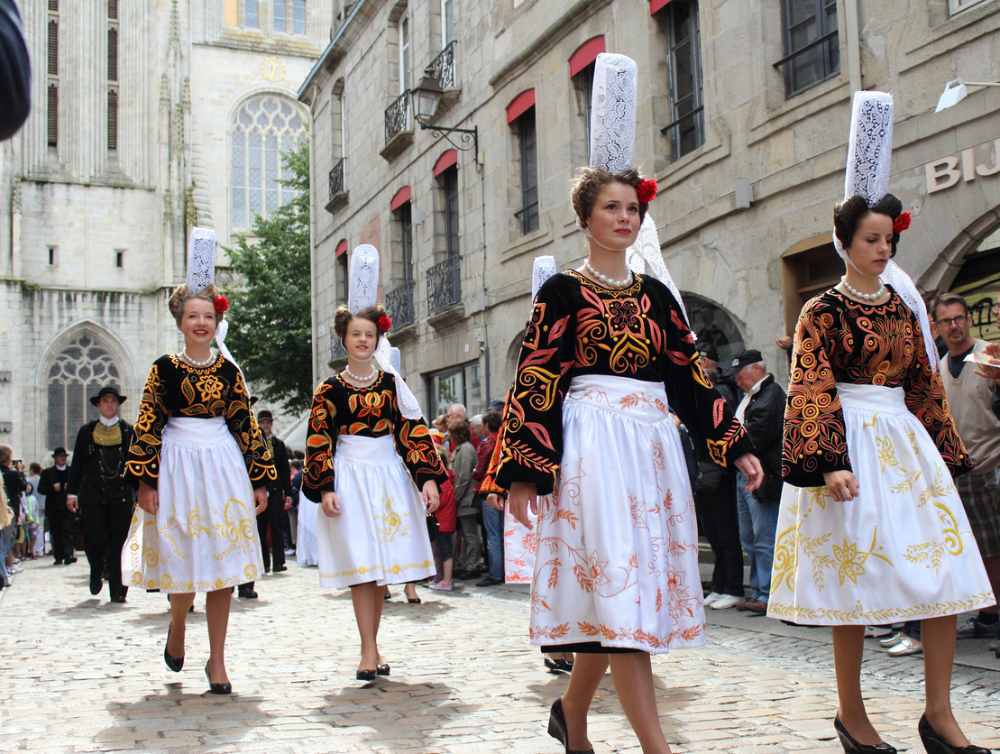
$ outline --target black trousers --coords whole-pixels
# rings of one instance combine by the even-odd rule
[[[744,573],[743,554],[739,537],[739,524],[736,503],[735,475],[726,475],[718,490],[713,491],[695,492],[695,501],[703,535],[708,539],[715,557],[715,564],[712,581],[714,592],[741,597],[745,594],[743,580]]]
[[[110,596],[123,596],[127,594],[128,586],[122,584],[121,557],[122,549],[127,539],[133,512],[133,505],[129,503],[118,503],[106,504],[90,503],[81,506],[81,522],[83,527],[85,551],[90,565],[92,580],[102,579],[106,565],[109,573]]]
[[[269,494],[268,505],[265,511],[257,516],[257,521],[263,562],[266,571],[272,568],[272,559],[274,567],[283,566],[285,562],[284,549],[285,545],[284,532],[284,500],[281,491]],[[267,543],[267,533],[269,529],[271,534],[271,542],[270,553]]]
[[[75,515],[65,507],[59,508],[55,507],[45,512],[49,522],[50,539],[52,547],[52,553],[55,560],[60,561],[75,557],[74,530]]]

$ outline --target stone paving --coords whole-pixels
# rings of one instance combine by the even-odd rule
[[[526,643],[527,604],[524,588],[464,589],[448,595],[421,589],[422,605],[406,605],[400,588],[386,606],[380,639],[383,654],[392,665],[392,675],[367,686],[354,680],[357,640],[349,594],[318,589],[316,571],[290,563],[289,571],[258,582],[259,601],[234,602],[226,658],[235,693],[228,698],[209,695],[203,671],[207,650],[203,596],[190,617],[185,670],[175,676],[161,660],[168,619],[165,596],[132,590],[127,605],[114,605],[88,594],[85,560],[73,566],[54,567],[49,559],[29,564],[0,601],[0,751],[50,753],[131,751],[203,754],[210,752],[437,754],[504,751],[513,754],[558,754],[561,747],[544,733],[549,704],[565,689],[566,676],[543,673],[540,654]],[[830,724],[835,700],[829,649],[824,639],[712,625],[707,647],[654,658],[661,718],[675,753],[728,752],[735,754],[833,753],[841,751]],[[919,677],[879,665],[868,676],[869,707],[882,734],[902,750],[922,751],[915,729],[922,707]],[[1000,674],[987,668],[957,667],[956,713],[974,742],[1000,749]],[[610,674],[602,685],[591,713],[590,736],[598,753],[641,751],[613,696]]]

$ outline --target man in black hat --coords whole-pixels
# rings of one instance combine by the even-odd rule
[[[764,472],[764,482],[752,493],[746,491],[747,478],[741,473],[737,473],[736,491],[741,543],[748,556],[751,565],[750,584],[753,596],[737,607],[757,613],[766,613],[769,594],[779,505],[782,487],[782,441],[786,394],[767,371],[762,354],[758,350],[750,349],[738,354],[725,374],[735,380],[744,395],[735,412],[753,441]]]
[[[76,562],[74,538],[74,515],[67,507],[67,485],[69,471],[67,465],[68,454],[65,448],[57,447],[53,453],[54,465],[43,470],[39,478],[38,492],[45,496],[45,513],[49,523],[50,538],[55,565],[68,565]]]
[[[285,563],[285,543],[284,528],[285,506],[291,504],[291,475],[288,454],[285,444],[272,434],[273,416],[271,411],[264,409],[257,414],[257,422],[271,454],[277,474],[277,480],[265,482],[268,492],[268,505],[266,510],[257,517],[258,528],[265,573],[272,570],[276,573],[287,570]],[[243,598],[253,598],[257,596],[254,590],[254,581],[239,586],[239,595]],[[270,528],[271,546],[267,546],[267,533]]]
[[[697,470],[694,486],[694,494],[700,529],[712,548],[715,559],[711,590],[704,600],[705,608],[729,609],[744,601],[744,570],[736,502],[736,476],[733,470],[723,468],[714,462],[704,446],[697,447]],[[738,388],[732,380],[719,374],[719,353],[712,343],[702,342],[697,345],[702,367],[731,409],[735,410],[738,403]]]
[[[121,552],[127,537],[133,513],[134,494],[122,476],[126,456],[134,436],[133,427],[118,417],[119,407],[126,399],[114,386],[105,386],[89,401],[101,411],[98,419],[87,423],[78,432],[67,484],[67,505],[70,511],[80,513],[84,532],[85,550],[90,566],[90,591],[93,596],[101,592],[106,565],[109,576],[111,602],[125,603],[128,586],[122,584],[121,567]]]

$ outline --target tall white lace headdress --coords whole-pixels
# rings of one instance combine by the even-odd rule
[[[882,92],[862,91],[854,95],[845,182],[845,200],[856,194],[862,196],[870,208],[888,194],[893,130],[893,101],[891,95]],[[891,286],[918,318],[928,358],[934,370],[938,368],[938,353],[930,327],[928,312],[923,299],[912,280],[895,261],[890,260],[880,277],[882,282]],[[832,241],[838,253],[847,265],[854,266],[834,232]]]
[[[217,241],[215,232],[210,229],[193,227],[189,238],[186,283],[189,291],[195,294],[214,282],[215,270],[215,258]],[[225,344],[229,323],[224,317],[216,327],[215,338],[216,344],[223,357],[232,363],[243,376],[242,371]],[[249,385],[246,386],[249,394]]]
[[[348,309],[353,314],[357,314],[376,304],[379,276],[379,251],[372,245],[364,244],[355,248],[350,261],[350,281],[348,303]],[[423,415],[418,401],[393,363],[392,353],[393,349],[386,334],[382,334],[373,357],[381,369],[394,377],[399,408],[404,418],[412,420],[422,419]]]
[[[595,64],[591,113],[590,166],[600,168],[614,174],[634,167],[634,155],[637,105],[637,67],[635,61],[625,55],[610,53],[600,53]],[[686,322],[687,316],[679,290],[671,277],[663,259],[655,222],[648,211],[635,242],[627,251],[627,264],[634,273],[645,273],[647,263],[652,274],[665,284],[677,300]]]

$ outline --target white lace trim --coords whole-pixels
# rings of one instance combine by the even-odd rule
[[[193,227],[189,239],[186,282],[188,288],[194,295],[214,281],[216,240],[216,235],[213,230],[197,227]]]
[[[634,244],[627,249],[627,257],[630,269],[636,272],[644,272],[638,267],[643,261],[649,265],[651,274],[665,284],[671,292],[679,305],[685,322],[690,326],[688,316],[679,290],[673,280],[664,261],[655,222],[651,213],[647,212]],[[696,339],[696,334],[692,333]]]
[[[543,284],[557,272],[557,265],[554,257],[549,255],[535,257],[533,262],[532,279],[532,292],[531,297],[533,303]]]
[[[637,69],[635,61],[623,55],[602,53],[596,59],[592,98],[590,166],[601,168],[613,174],[623,171],[633,166],[637,103]]]

